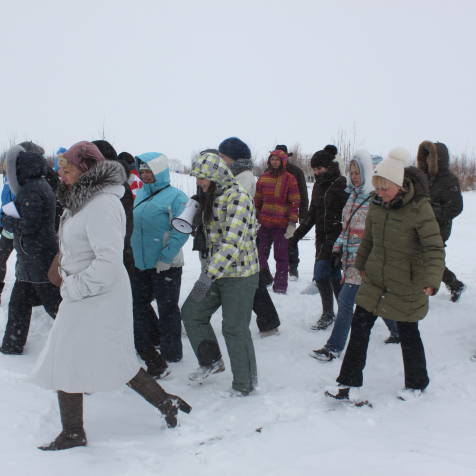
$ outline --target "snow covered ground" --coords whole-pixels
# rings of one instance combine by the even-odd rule
[[[172,375],[162,382],[167,391],[183,396],[194,408],[190,415],[180,414],[180,426],[173,430],[167,429],[159,413],[127,387],[112,393],[99,393],[85,397],[85,424],[90,446],[57,453],[42,453],[35,446],[52,440],[61,429],[55,394],[24,383],[44,343],[52,322],[40,307],[34,310],[28,343],[23,356],[0,356],[0,475],[71,476],[227,475],[302,475],[315,474],[355,476],[409,475],[422,476],[474,476],[476,472],[476,364],[469,360],[476,347],[476,323],[474,290],[476,285],[473,245],[476,239],[476,193],[465,193],[465,211],[456,220],[448,251],[447,263],[469,287],[458,304],[451,303],[446,288],[431,300],[431,311],[420,327],[425,346],[431,382],[423,397],[413,402],[402,402],[395,396],[404,383],[400,347],[382,343],[388,332],[382,321],[377,321],[371,339],[362,395],[373,403],[373,408],[353,408],[328,400],[323,395],[326,386],[334,384],[341,362],[321,363],[309,357],[308,352],[323,345],[331,331],[311,332],[310,326],[320,314],[320,296],[304,296],[299,293],[311,280],[314,252],[313,240],[305,240],[300,243],[301,260],[299,281],[290,283],[287,296],[273,295],[282,323],[280,335],[260,339],[254,318],[251,327],[256,349],[259,374],[259,390],[247,398],[230,397],[231,377],[226,350],[220,331],[220,313],[214,316],[213,321],[228,369],[200,387],[189,386],[186,375],[198,365],[185,336],[183,362],[171,365]],[[185,299],[199,273],[199,265],[188,241],[181,298]],[[8,297],[12,286],[14,262],[13,255],[9,263],[8,279],[0,310],[0,332],[6,324]],[[195,187],[188,177],[176,175],[172,181],[191,195]]]

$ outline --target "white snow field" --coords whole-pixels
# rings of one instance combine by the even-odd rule
[[[421,333],[425,346],[431,383],[422,398],[404,403],[395,397],[404,384],[400,346],[382,343],[388,332],[382,321],[378,320],[372,333],[362,395],[373,403],[373,408],[357,408],[329,400],[323,395],[326,386],[334,384],[341,362],[321,363],[307,356],[310,350],[322,347],[331,331],[316,332],[309,329],[321,311],[319,295],[303,296],[299,292],[310,282],[314,258],[314,240],[300,241],[300,280],[290,283],[287,295],[272,295],[282,322],[280,335],[260,338],[253,315],[251,328],[256,350],[260,387],[250,397],[230,397],[231,376],[226,348],[221,335],[221,314],[217,312],[212,321],[220,342],[227,369],[200,386],[190,386],[186,375],[198,365],[187,339],[183,336],[184,360],[171,366],[172,375],[160,383],[169,391],[185,398],[194,408],[190,415],[180,414],[180,425],[174,430],[167,429],[160,413],[127,387],[111,393],[99,393],[84,397],[85,427],[89,442],[87,447],[51,453],[38,451],[35,446],[51,441],[61,429],[56,394],[25,383],[53,322],[41,308],[35,308],[25,355],[0,357],[0,475],[5,476],[150,476],[154,475],[235,476],[327,475],[332,476],[474,476],[476,472],[476,363],[469,358],[476,349],[476,329],[475,300],[476,270],[473,246],[476,241],[476,193],[464,193],[465,211],[455,220],[446,262],[468,286],[459,303],[451,303],[444,287],[431,301],[431,312],[421,323]],[[188,241],[181,299],[185,299],[199,273],[199,262]],[[0,329],[3,333],[7,317],[8,301],[14,274],[14,258],[9,261],[8,278],[0,312]],[[174,176],[173,182],[190,194],[196,189],[188,176]]]

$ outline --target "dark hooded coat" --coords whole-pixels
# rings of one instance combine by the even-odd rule
[[[55,228],[56,202],[55,194],[45,178],[47,171],[47,162],[41,155],[31,152],[25,152],[21,146],[15,146],[6,154],[7,172],[12,190],[16,197],[14,202],[20,216],[19,220],[7,215],[3,220],[4,228],[14,234],[14,246],[17,253],[16,272],[16,278],[20,281],[25,281],[35,283],[49,283],[47,273],[50,265],[58,250],[57,236]]]
[[[365,272],[356,300],[357,305],[376,315],[398,321],[413,322],[423,318],[427,314],[429,297],[422,290],[427,287],[438,290],[444,269],[444,247],[430,202],[427,181],[423,173],[414,167],[406,167],[404,178],[404,191],[389,203],[384,203],[378,196],[374,196],[367,215],[364,235],[358,251],[355,266],[358,270]]]
[[[440,228],[441,235],[444,242],[446,242],[451,234],[452,220],[462,212],[463,208],[463,200],[459,182],[457,177],[449,170],[449,155],[448,150],[445,144],[437,142],[423,141],[419,147],[417,157],[417,167],[427,175],[429,182],[431,204]]]
[[[299,222],[302,223],[305,219],[307,215],[309,206],[309,201],[308,194],[307,185],[304,173],[300,167],[288,161],[286,167],[287,171],[293,175],[296,179],[298,185],[300,197],[299,212]]]
[[[325,173],[317,176],[314,185],[311,198],[311,203],[307,216],[293,236],[298,239],[303,238],[315,225],[316,241],[316,259],[319,260],[331,259],[333,245],[340,233],[342,228],[342,211],[349,194],[345,191],[346,187],[346,178],[340,174],[339,166],[337,162],[332,162]]]

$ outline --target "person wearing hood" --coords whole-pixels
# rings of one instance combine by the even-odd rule
[[[107,161],[96,146],[90,142],[83,141],[73,145],[60,159],[60,174],[62,181],[58,193],[64,207],[59,234],[60,252],[59,273],[62,279],[61,292],[63,298],[57,317],[29,381],[41,387],[57,391],[62,425],[62,431],[54,441],[39,448],[46,451],[62,450],[87,444],[83,423],[83,394],[116,390],[127,384],[163,414],[169,427],[176,427],[178,410],[190,413],[191,407],[179,397],[169,394],[146,372],[140,368],[134,348],[131,287],[129,277],[123,262],[123,251],[126,228],[126,218],[120,199],[124,192],[125,173],[121,165],[113,161]]]
[[[275,293],[286,294],[288,285],[288,269],[289,265],[288,250],[288,239],[293,236],[298,220],[298,212],[300,200],[299,189],[295,177],[286,170],[288,155],[281,150],[275,150],[270,153],[268,160],[268,167],[258,180],[256,190],[255,201],[257,219],[260,226],[258,233],[258,249],[260,265],[260,269],[269,276],[268,283],[273,282],[273,289]],[[269,268],[268,261],[272,245],[274,245],[274,256],[276,263],[276,272],[273,280]]]
[[[320,349],[312,351],[310,355],[320,361],[330,361],[338,357],[343,350],[349,333],[353,312],[355,300],[361,281],[360,273],[355,267],[357,252],[365,230],[365,221],[373,191],[372,180],[373,165],[372,156],[365,150],[359,150],[353,154],[350,162],[348,185],[346,190],[350,195],[343,209],[342,216],[343,228],[333,247],[332,253],[333,267],[342,269],[343,275],[342,287],[338,297],[338,311],[332,332],[324,347]]]
[[[134,312],[134,333],[137,352],[146,363],[148,372],[158,379],[167,373],[167,362],[179,362],[182,358],[181,325],[181,316],[178,304],[181,286],[182,268],[184,264],[182,248],[188,239],[188,235],[181,233],[171,226],[171,221],[182,213],[188,200],[187,196],[180,190],[170,185],[170,172],[168,159],[163,153],[149,152],[137,156],[143,187],[138,190],[134,203],[134,227],[131,240],[136,268],[132,280],[132,285]],[[153,336],[157,317],[151,305],[151,296],[157,303],[159,318],[158,324],[160,336],[160,354],[155,350]]]
[[[55,318],[61,298],[59,290],[48,280],[48,270],[58,250],[58,246],[55,225],[56,199],[55,194],[45,178],[48,171],[47,163],[43,156],[44,150],[39,146],[31,142],[25,142],[11,148],[7,153],[5,159],[7,175],[11,190],[15,197],[13,202],[18,212],[17,216],[7,215],[3,216],[3,229],[13,235],[13,244],[17,253],[16,270],[16,278],[10,298],[8,310],[8,319],[0,351],[6,354],[22,354],[27,339],[33,306],[41,303],[50,317]]]
[[[256,179],[252,172],[253,164],[249,147],[237,137],[231,137],[221,142],[218,149],[218,152],[235,176],[236,179],[245,190],[254,198],[256,191]],[[260,271],[259,287],[256,291],[253,303],[253,310],[256,315],[256,322],[260,332],[260,337],[267,337],[279,333],[280,320],[275,306],[269,294],[266,283],[266,276]]]
[[[442,239],[446,247],[446,242],[449,238],[451,233],[453,219],[457,217],[463,210],[463,199],[460,186],[458,179],[449,169],[449,153],[447,147],[444,143],[427,141],[423,141],[418,148],[417,159],[417,167],[425,173],[429,181],[431,202],[435,216],[438,222]],[[452,302],[457,302],[465,288],[464,283],[457,279],[455,273],[445,267],[442,280],[450,293]]]
[[[333,398],[347,400],[356,398],[354,387],[361,387],[370,334],[377,315],[397,321],[404,365],[405,387],[400,394],[401,400],[420,395],[429,383],[424,349],[418,328],[418,321],[424,318],[428,311],[429,296],[434,295],[439,288],[444,268],[444,249],[438,226],[429,199],[428,183],[424,174],[415,167],[405,167],[409,159],[409,153],[405,149],[395,148],[389,152],[387,158],[377,165],[372,181],[376,192],[366,217],[365,230],[354,265],[361,275],[362,281],[356,301],[357,305],[352,321],[350,338],[337,380],[339,387],[326,393]]]
[[[13,250],[13,234],[3,229],[3,219],[5,215],[2,208],[0,212],[0,228],[1,232],[0,241],[0,297],[5,285],[5,279],[7,268],[7,262]],[[0,165],[3,176],[3,187],[1,195],[1,205],[2,207],[8,203],[12,202],[15,198],[11,191],[6,173],[5,167],[6,165],[3,157]]]
[[[301,240],[315,225],[315,240],[316,252],[313,278],[319,290],[322,304],[322,314],[318,321],[311,328],[315,330],[323,330],[330,326],[335,319],[334,310],[334,294],[337,300],[341,286],[341,277],[340,270],[332,266],[332,251],[334,244],[342,229],[342,210],[349,196],[346,190],[346,178],[341,175],[338,163],[336,159],[337,149],[334,145],[327,145],[324,149],[316,152],[311,159],[311,165],[316,178],[313,188],[310,207],[306,218],[291,238],[292,243]]]
[[[123,206],[126,216],[126,233],[124,245],[124,264],[131,278],[134,272],[134,259],[131,244],[131,238],[133,227],[133,203],[134,199],[133,194],[127,180],[124,183],[124,194],[121,198],[121,202]],[[124,169],[127,178],[128,176],[128,168],[124,162],[118,159],[117,153],[113,146],[106,140],[96,140],[92,142],[100,151],[107,161],[108,160],[119,162]]]
[[[203,153],[192,162],[191,175],[197,177],[197,185],[205,192],[201,197],[201,211],[205,232],[207,253],[200,276],[182,307],[182,318],[191,344],[199,363],[199,368],[189,376],[190,380],[196,382],[202,382],[211,375],[224,371],[224,365],[217,339],[210,323],[211,317],[218,308],[222,307],[222,329],[229,355],[233,375],[232,390],[246,396],[255,388],[257,381],[257,373],[254,347],[249,328],[254,298],[258,283],[259,266],[256,245],[256,231],[257,225],[252,198],[237,181],[224,161],[219,155],[212,153]]]
[[[294,164],[288,160],[294,154],[289,152],[286,145],[276,145],[275,150],[281,150],[288,155],[286,167],[287,172],[291,173],[296,179],[298,185],[300,197],[299,209],[298,213],[299,219],[299,223],[303,223],[307,215],[309,207],[309,202],[307,184],[304,172],[297,164]],[[289,275],[289,280],[297,280],[299,277],[298,266],[300,261],[299,258],[298,242],[292,240],[288,242]]]

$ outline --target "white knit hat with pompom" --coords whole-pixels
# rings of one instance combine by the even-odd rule
[[[378,176],[383,177],[401,187],[403,185],[404,173],[404,168],[410,163],[410,154],[406,149],[399,147],[391,150],[385,159],[377,165],[374,171],[374,176]]]

